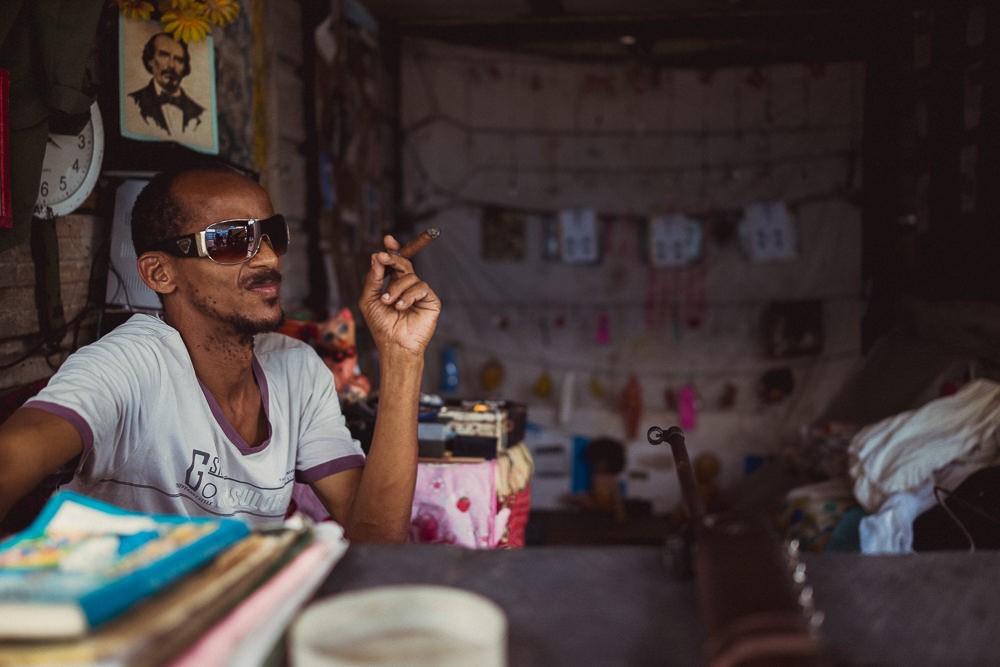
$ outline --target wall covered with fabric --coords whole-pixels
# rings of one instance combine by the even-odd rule
[[[681,424],[693,454],[710,451],[722,461],[721,482],[741,477],[746,466],[796,440],[800,427],[814,420],[860,358],[859,320],[862,306],[860,210],[856,206],[865,68],[854,63],[738,67],[715,70],[663,69],[558,61],[411,40],[404,42],[402,80],[404,215],[441,230],[441,237],[415,259],[417,269],[439,292],[445,307],[428,361],[425,389],[463,397],[498,398],[525,402],[542,440],[607,435],[628,443],[630,467],[625,476],[630,495],[651,498],[657,508],[671,508],[679,496],[669,454],[645,443],[648,426]],[[442,385],[441,359],[454,358],[459,370],[459,386]]]

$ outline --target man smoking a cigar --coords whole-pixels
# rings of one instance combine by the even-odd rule
[[[393,236],[384,237],[385,251],[373,253],[358,305],[377,348],[380,362],[379,408],[367,457],[347,430],[330,371],[311,347],[299,340],[273,332],[283,319],[279,298],[281,259],[290,242],[287,225],[258,183],[223,166],[157,174],[139,195],[131,217],[139,276],[162,299],[162,319],[139,313],[102,338],[71,355],[45,388],[0,426],[0,517],[46,476],[67,465],[72,467],[71,489],[137,511],[207,516],[233,516],[257,525],[280,521],[286,514],[295,480],[309,483],[332,517],[344,526],[349,539],[357,541],[403,541],[407,534],[416,474],[418,403],[425,353],[442,307],[437,295],[416,273]]]

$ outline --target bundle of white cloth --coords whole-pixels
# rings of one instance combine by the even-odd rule
[[[1000,448],[998,433],[1000,426],[1000,384],[985,378],[967,383],[955,394],[934,400],[917,409],[903,412],[862,428],[853,438],[848,448],[849,473],[855,498],[869,514],[859,523],[861,551],[865,553],[903,553],[912,551],[912,525],[917,516],[935,504],[934,485],[953,489],[972,473],[997,461]]]

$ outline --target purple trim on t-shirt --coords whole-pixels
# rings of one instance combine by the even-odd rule
[[[24,403],[23,407],[39,409],[67,420],[75,429],[81,437],[83,447],[77,468],[78,472],[93,451],[93,434],[88,422],[78,413],[73,409],[49,401],[34,399],[30,399]]]
[[[311,483],[335,473],[354,468],[364,467],[365,463],[365,459],[364,455],[358,454],[354,454],[335,459],[302,471],[296,471],[296,481],[304,483]]]
[[[217,422],[240,453],[246,455],[262,451],[270,444],[272,431],[270,422],[268,398],[269,394],[266,377],[255,355],[252,359],[252,369],[259,388],[268,428],[268,436],[257,446],[253,446],[245,441],[228,420],[223,412],[216,399],[202,381],[198,378],[199,384]]]

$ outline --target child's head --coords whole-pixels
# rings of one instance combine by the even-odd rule
[[[616,474],[622,472],[625,466],[625,458],[624,447],[620,441],[606,437],[598,437],[590,440],[583,452],[584,459],[589,463],[594,472]]]

